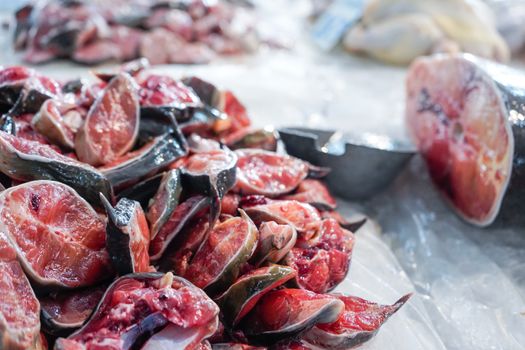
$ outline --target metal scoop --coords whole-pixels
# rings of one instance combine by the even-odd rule
[[[411,144],[399,142],[384,136],[368,133],[364,133],[358,137],[347,133],[305,128],[284,128],[279,130],[280,137],[284,144],[289,154],[310,162],[314,165],[331,168],[331,172],[327,176],[325,180],[331,191],[338,196],[352,200],[369,198],[384,189],[393,181],[404,166],[416,152],[416,148]]]

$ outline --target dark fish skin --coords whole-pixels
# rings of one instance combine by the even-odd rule
[[[47,42],[48,47],[59,56],[64,56],[75,49],[77,45],[77,39],[82,29],[78,27],[72,27],[60,31],[50,38]]]
[[[219,89],[214,85],[206,81],[194,76],[193,76],[182,79],[182,81],[188,86],[192,88],[194,92],[198,95],[202,102],[209,106],[217,107],[219,105],[220,93]]]
[[[500,225],[509,222],[515,222],[525,226],[525,216],[518,212],[522,206],[525,198],[525,96],[525,82],[522,86],[518,86],[511,84],[517,82],[515,78],[511,79],[506,75],[498,75],[497,68],[498,64],[492,63],[495,69],[488,72],[494,79],[499,90],[505,106],[508,112],[508,118],[514,137],[514,145],[513,168],[511,178],[507,190],[507,194],[502,204],[499,215],[495,224]],[[520,118],[514,118],[515,115],[523,116]],[[525,76],[519,81],[524,82]],[[514,72],[518,75],[523,75],[522,73]]]
[[[160,136],[154,139],[151,146],[145,148],[143,152],[130,159],[111,167],[106,167],[102,169],[102,173],[109,179],[114,189],[118,190],[135,183],[140,179],[148,176],[154,174],[179,158],[187,155],[187,145],[185,140],[181,134],[175,133]]]
[[[4,114],[0,116],[0,130],[5,132],[9,134],[16,135],[16,125],[12,117],[8,114]]]
[[[173,112],[167,108],[157,107],[140,107],[140,120],[138,138],[139,144],[144,144],[156,137],[173,131],[178,126]]]
[[[185,135],[190,134],[195,130],[200,128],[209,129],[214,122],[223,118],[223,114],[218,109],[204,105],[194,105],[181,103],[183,104],[160,106],[144,106],[140,108],[140,113],[141,117],[140,124],[139,141],[143,142],[148,139],[160,135],[164,133],[169,132],[178,127]]]
[[[117,194],[117,200],[122,198],[126,198],[134,200],[140,203],[143,209],[147,211],[149,201],[155,194],[161,182],[164,173],[161,173],[146,179],[122,191]]]
[[[34,8],[34,4],[27,4],[21,8],[16,11],[15,16],[16,22],[16,26],[14,32],[14,38],[13,38],[15,49],[17,50],[21,49],[26,45],[29,33],[29,30],[32,24],[31,17]]]
[[[237,156],[226,147],[223,147],[223,151],[231,156],[230,163],[224,164],[223,168],[213,173],[206,172],[200,173],[195,173],[184,168],[181,171],[181,180],[183,188],[189,188],[199,194],[203,194],[211,198],[210,214],[210,227],[214,224],[218,218],[221,210],[221,200],[228,191],[235,185],[237,169]]]
[[[114,208],[102,194],[100,199],[103,203],[108,217],[108,221],[106,227],[106,247],[114,267],[120,275],[137,272],[144,272],[142,271],[135,271],[135,259],[137,258],[133,246],[137,245],[147,250],[149,241],[149,231],[142,231],[137,217],[141,215],[144,219],[144,214],[139,202],[125,198],[120,199]],[[147,244],[143,241],[147,238]],[[141,269],[145,266],[137,266]]]

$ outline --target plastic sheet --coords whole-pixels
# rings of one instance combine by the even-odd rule
[[[431,320],[447,349],[525,349],[525,258],[525,237],[522,229],[497,228],[489,229],[479,229],[466,224],[454,215],[431,184],[421,158],[416,157],[390,190],[366,205],[384,228],[384,237],[388,240],[396,256],[422,298]]]
[[[374,222],[370,221],[358,231],[349,275],[335,291],[358,296],[382,303],[391,304],[402,295],[415,290],[414,286],[386,244],[382,240],[379,226]],[[367,349],[381,350],[388,349],[423,349],[427,350],[440,349],[446,349],[425,308],[425,302],[421,295],[415,294],[404,307],[387,322],[380,330],[374,339],[362,348]],[[349,216],[355,213],[348,204],[341,203],[340,209],[342,214]]]

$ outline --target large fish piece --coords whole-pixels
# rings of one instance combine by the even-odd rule
[[[343,44],[348,50],[363,52],[385,61],[396,63],[410,61],[422,54],[428,54],[434,52],[450,52],[458,48],[462,51],[498,61],[507,61],[510,55],[507,45],[497,31],[493,13],[481,0],[372,0],[367,4],[360,24],[351,29],[344,40]],[[378,46],[384,51],[379,51]]]
[[[417,146],[426,161],[432,180],[459,215],[475,225],[488,226],[497,220],[506,223],[523,221],[523,215],[519,213],[525,193],[525,78],[522,73],[501,65],[465,54],[461,55],[440,55],[419,59],[412,64],[407,77],[407,94],[406,121]]]

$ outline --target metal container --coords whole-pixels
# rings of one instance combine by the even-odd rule
[[[331,191],[336,195],[346,199],[355,200],[368,198],[386,188],[396,177],[406,164],[417,151],[413,145],[393,140],[387,137],[373,134],[365,133],[358,137],[349,134],[333,131],[304,128],[281,128],[279,133],[288,153],[293,156],[309,161],[314,165],[331,168],[331,172],[327,176],[325,180]]]

